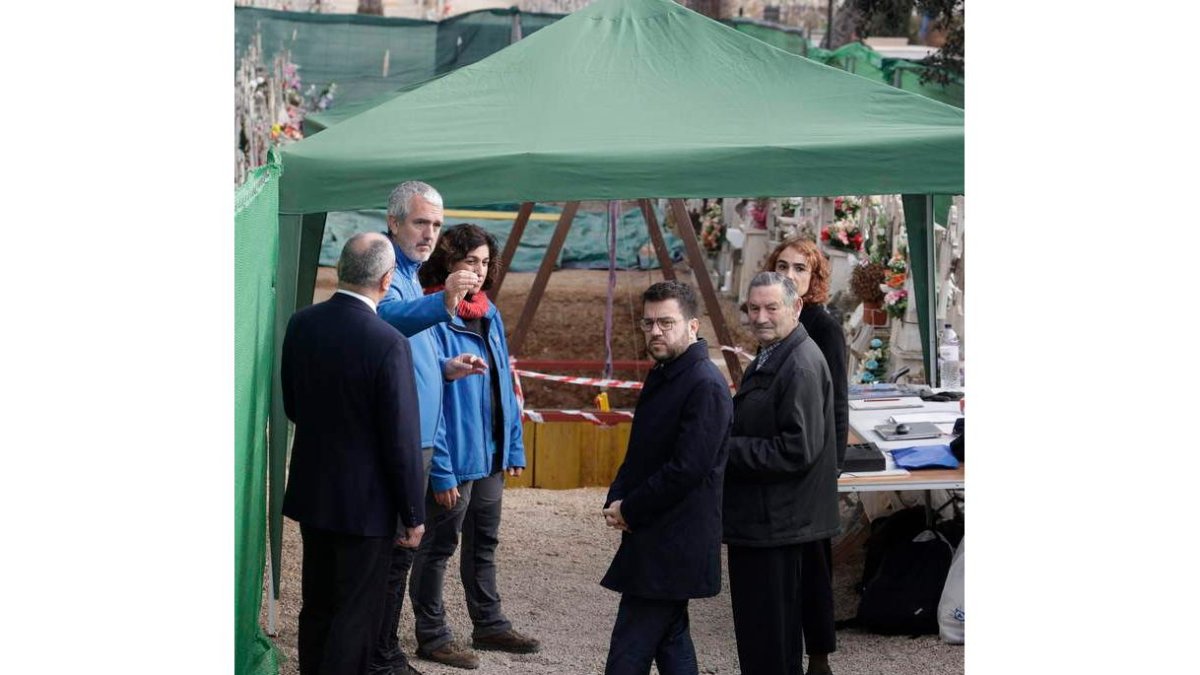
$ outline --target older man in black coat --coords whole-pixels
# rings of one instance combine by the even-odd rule
[[[758,675],[794,675],[802,672],[801,588],[802,544],[831,537],[840,530],[837,508],[837,450],[832,381],[825,358],[797,318],[803,305],[793,281],[775,272],[757,274],[750,283],[747,306],[760,351],[747,370],[734,400],[735,410],[724,490],[724,538],[727,545],[733,619],[741,671]]]
[[[698,302],[693,288],[671,280],[652,285],[644,294],[642,326],[650,355],[658,362],[648,375],[636,407],[627,454],[609,491],[603,514],[608,524],[623,531],[620,547],[600,584],[622,594],[606,665],[606,675],[645,675],[654,660],[661,675],[690,675],[699,672],[688,628],[688,599],[716,596],[720,589],[721,495],[726,452],[724,447],[733,414],[728,384],[709,358],[705,340],[698,340]]]
[[[298,311],[289,322],[282,349],[281,380],[285,411],[296,427],[282,514],[299,522],[303,544],[302,605],[299,620],[299,670],[302,675],[352,675],[364,673],[383,619],[384,597],[393,543],[415,549],[424,531],[424,482],[419,429],[418,405],[409,340],[376,315],[376,306],[389,286],[395,259],[392,246],[381,234],[359,234],[347,241],[338,264],[339,289],[329,300]]]

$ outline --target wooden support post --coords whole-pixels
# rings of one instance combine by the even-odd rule
[[[702,252],[685,205],[682,199],[675,198],[668,201],[677,225],[678,233],[684,243],[695,280],[703,298],[718,341],[722,345],[735,346],[725,321],[718,297],[708,272]],[[740,384],[742,377],[742,368],[737,355],[729,351],[723,351],[731,379],[735,386]]]
[[[648,198],[638,200],[648,231],[649,235],[662,269],[664,280],[675,280],[676,278],[669,250],[666,245],[665,239],[657,222],[655,214]]]
[[[523,202],[521,206],[513,226],[506,241],[497,272],[496,278],[488,294],[493,303],[498,300],[501,288],[532,211],[535,202]]]
[[[524,340],[531,326],[536,309],[544,293],[550,275],[561,251],[571,224],[580,205],[578,201],[567,202],[561,215],[529,293],[519,321],[510,341],[510,353],[519,356],[522,352]]]

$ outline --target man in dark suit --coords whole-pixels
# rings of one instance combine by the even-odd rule
[[[727,382],[710,360],[706,341],[698,339],[698,301],[692,287],[674,280],[653,284],[643,295],[642,328],[646,335],[648,353],[658,362],[647,377],[636,407],[627,453],[608,494],[603,513],[608,525],[623,531],[621,544],[601,585],[622,594],[606,664],[606,675],[647,675],[653,660],[661,675],[694,675],[698,668],[688,626],[688,599],[717,596],[720,588],[721,495],[726,454],[725,445],[734,412]]]
[[[387,575],[394,543],[415,549],[424,531],[424,475],[421,452],[419,411],[408,339],[376,315],[376,306],[389,287],[395,263],[392,244],[380,234],[358,234],[346,243],[338,263],[339,290],[327,301],[301,310],[291,316],[283,344],[281,376],[285,411],[296,426],[283,513],[300,523],[303,544],[302,607],[299,618],[299,668],[301,675],[356,675],[364,673],[382,622]]]

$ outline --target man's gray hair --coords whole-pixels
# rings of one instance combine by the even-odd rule
[[[783,300],[788,306],[793,306],[799,297],[798,289],[793,281],[787,277],[775,272],[768,271],[757,273],[750,282],[748,291],[756,287],[773,286],[779,286],[782,288]]]
[[[406,219],[412,197],[417,196],[439,207],[443,205],[443,199],[439,192],[429,184],[419,181],[412,180],[401,183],[390,194],[387,211],[387,215],[401,221]]]
[[[343,248],[337,264],[337,270],[339,285],[358,287],[370,287],[377,283],[387,271],[395,268],[395,255],[392,243],[380,233],[359,233],[350,238]]]

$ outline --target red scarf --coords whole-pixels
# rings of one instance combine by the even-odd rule
[[[468,294],[464,300],[460,301],[456,309],[458,316],[464,320],[477,319],[482,318],[487,312],[490,304],[485,292],[481,291],[472,295]],[[444,290],[444,285],[440,284],[423,289],[426,295]]]

